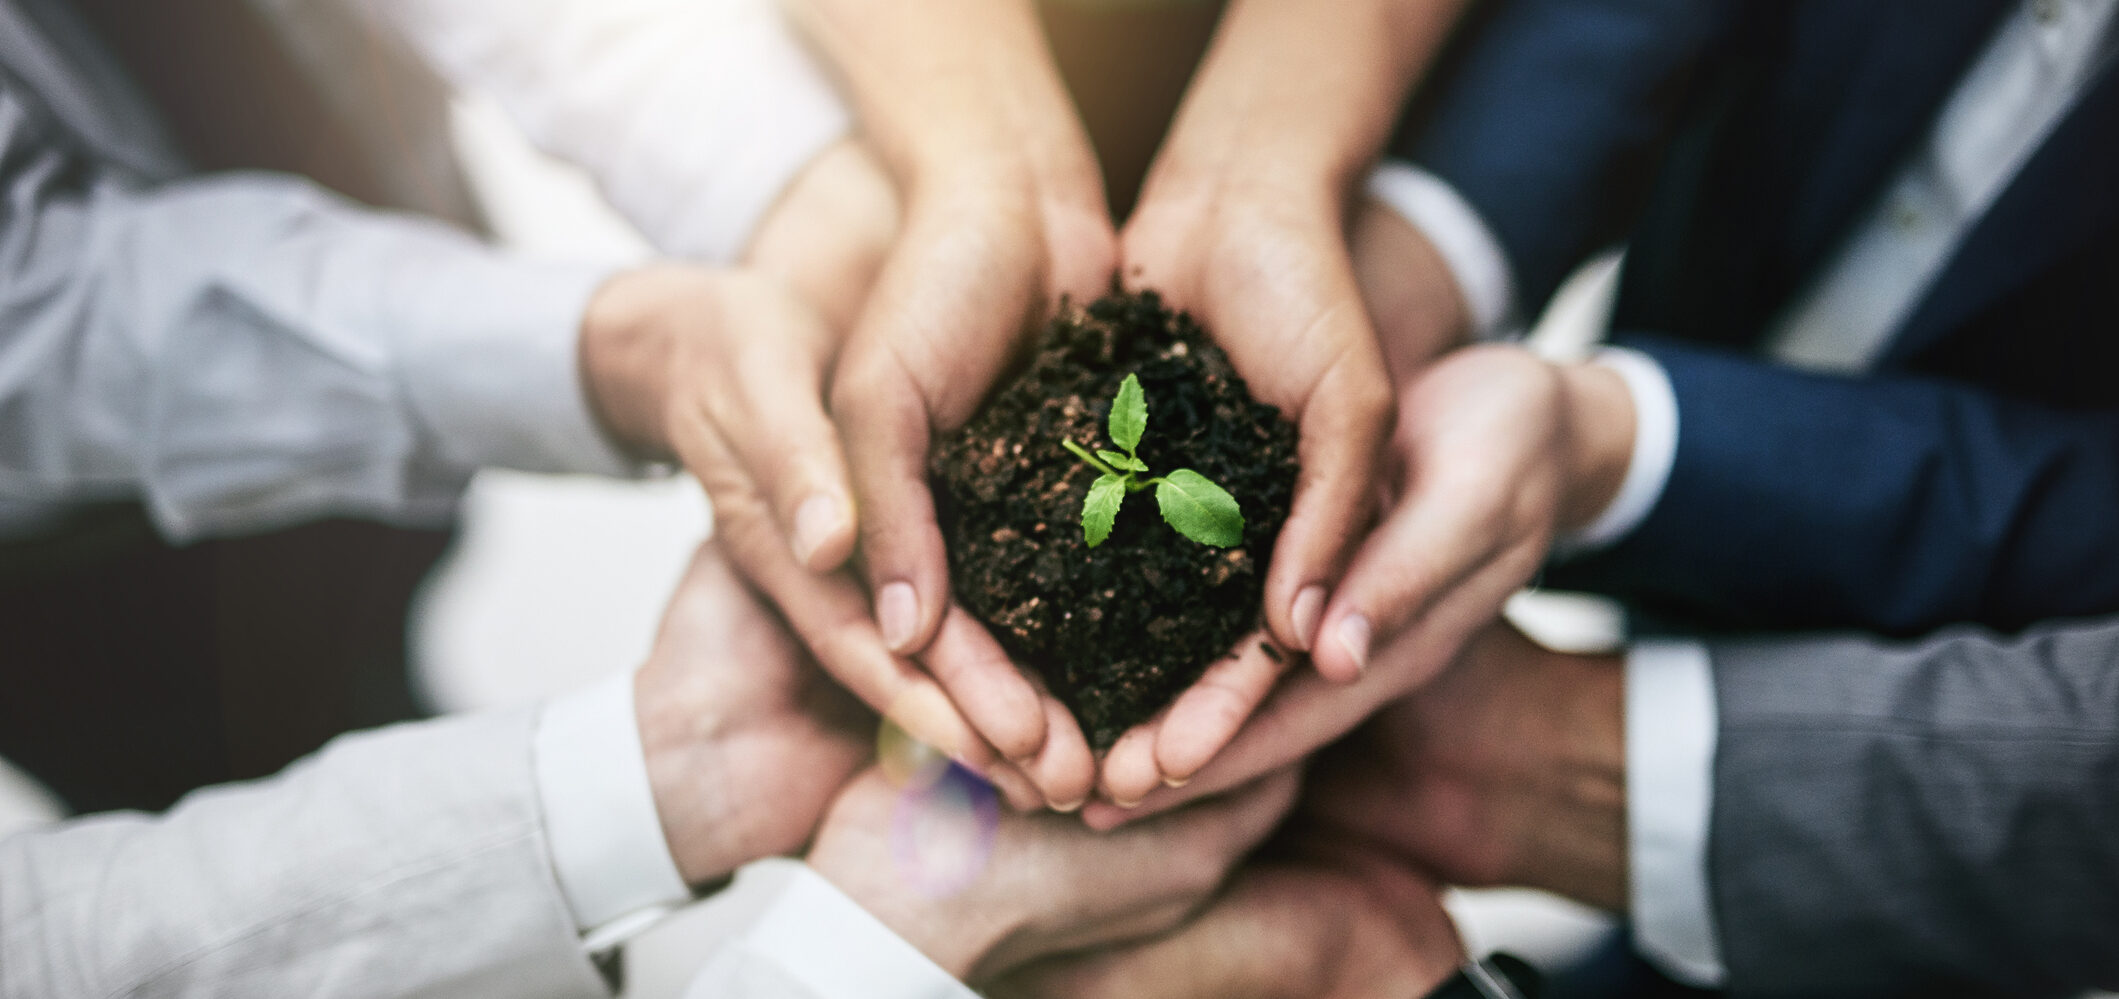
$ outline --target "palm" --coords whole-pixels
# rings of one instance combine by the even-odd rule
[[[807,841],[827,806],[867,754],[873,722],[838,688],[812,666],[780,624],[736,576],[714,544],[700,549],[672,600],[650,659],[635,681],[643,742],[671,843],[711,843],[726,855],[746,859],[793,852]],[[715,794],[696,793],[700,775],[713,775]]]
[[[1413,870],[1376,857],[1266,863],[1241,872],[1227,893],[1196,921],[1170,935],[1127,948],[1041,962],[988,989],[998,999],[1103,999],[1334,999],[1425,995],[1455,967],[1459,947],[1451,920],[1440,907],[1436,888]]]

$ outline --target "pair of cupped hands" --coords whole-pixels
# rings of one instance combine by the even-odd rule
[[[1096,160],[1055,74],[986,66],[977,47],[916,73],[870,57],[838,60],[863,129],[805,169],[759,227],[741,270],[654,266],[615,277],[592,300],[581,337],[583,379],[600,420],[641,456],[676,459],[700,479],[714,506],[716,540],[674,602],[656,658],[638,679],[642,732],[673,852],[694,883],[816,838],[810,861],[821,868],[875,836],[833,835],[890,796],[879,773],[845,782],[874,741],[847,742],[832,705],[842,691],[992,783],[1017,810],[1065,812],[1006,819],[991,869],[985,896],[1018,914],[954,913],[1006,931],[949,970],[992,977],[1047,953],[1154,934],[1195,907],[1289,810],[1300,763],[1442,673],[1543,561],[1555,531],[1587,521],[1616,486],[1632,427],[1580,415],[1625,388],[1606,372],[1550,365],[1512,347],[1462,347],[1466,308],[1437,252],[1391,211],[1353,196],[1370,157],[1274,141],[1212,98],[1250,90],[1206,85],[1185,106],[1122,230],[1110,218]],[[1259,398],[1298,423],[1301,477],[1270,566],[1260,618],[1273,644],[1307,656],[1269,656],[1256,638],[1219,651],[1195,685],[1097,759],[1069,711],[953,600],[926,469],[932,441],[966,423],[1063,297],[1083,303],[1106,291],[1114,273],[1197,315]],[[1399,922],[1418,910],[1445,928],[1410,938],[1453,940],[1423,874],[1366,872],[1324,834],[1306,836],[1280,867],[1247,868],[1218,918],[1249,929],[1330,878],[1427,898],[1424,909],[1378,903]],[[778,612],[718,620],[728,637],[684,625],[689,591],[750,587]],[[888,19],[811,25],[825,52],[922,51]],[[1101,858],[1072,871],[1061,856],[1096,830]],[[1343,925],[1352,908],[1326,904],[1312,927]],[[1209,80],[1250,72],[1226,58],[1201,70]],[[687,633],[710,650],[695,656],[663,648]],[[1112,836],[1153,844],[1121,863]],[[988,38],[1035,29],[997,15]],[[1371,814],[1370,810],[1304,803],[1306,814]],[[801,663],[779,631],[781,622],[822,671]],[[1008,857],[1011,834],[1029,851],[1047,862]],[[719,581],[721,552],[746,584]],[[718,773],[720,794],[701,791],[699,773]],[[890,904],[840,883],[874,910]],[[745,676],[698,665],[740,663]],[[1004,9],[967,4],[966,18]]]

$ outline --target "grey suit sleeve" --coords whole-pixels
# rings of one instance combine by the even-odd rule
[[[552,873],[531,770],[533,709],[419,723],[344,737],[270,780],[198,791],[161,817],[117,813],[69,822],[0,840],[0,998],[63,999],[125,995],[223,997],[588,997],[608,994],[588,960]]]
[[[578,380],[576,338],[585,301],[610,268],[511,261],[442,226],[358,209],[293,178],[254,174],[217,176],[150,185],[84,151],[43,100],[0,69],[0,500],[50,502],[137,496],[166,533],[181,540],[340,513],[416,522],[444,516],[473,468],[491,464],[538,471],[629,471],[597,429]]]
[[[1711,647],[1720,717],[1709,850],[1709,876],[1731,990],[1737,995],[1924,994],[2058,995],[2119,986],[2119,621],[2043,627],[2013,639],[1959,630],[1910,646],[1854,638],[1721,643]]]

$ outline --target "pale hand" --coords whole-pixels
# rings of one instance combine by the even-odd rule
[[[1386,708],[1348,739],[1319,756],[1304,804],[1305,816],[1358,840],[1372,843],[1457,885],[1531,885],[1609,910],[1625,909],[1628,881],[1625,812],[1624,673],[1619,657],[1568,655],[1542,649],[1503,623],[1484,630],[1459,661],[1419,692]]]
[[[1556,531],[1585,523],[1610,500],[1631,454],[1631,401],[1617,375],[1598,366],[1556,365],[1517,347],[1477,346],[1450,353],[1416,378],[1403,390],[1390,457],[1390,506],[1382,523],[1363,541],[1325,616],[1314,657],[1334,656],[1358,668],[1359,681],[1338,688],[1301,673],[1281,684],[1225,750],[1182,789],[1155,789],[1132,811],[1106,803],[1092,805],[1087,817],[1102,828],[1280,768],[1339,738],[1380,707],[1418,688],[1454,659],[1472,634],[1498,616],[1502,603],[1542,566]]]
[[[872,749],[873,717],[812,665],[771,612],[737,576],[715,544],[700,547],[674,593],[649,658],[634,677],[636,714],[650,783],[666,839],[682,876],[691,885],[708,883],[755,859],[798,851],[810,838],[828,805]]]
[[[871,771],[850,785],[827,817],[809,861],[810,866],[959,980],[980,982],[1047,955],[1153,936],[1174,927],[1199,910],[1225,883],[1233,867],[1274,829],[1294,801],[1299,781],[1291,771],[1276,774],[1237,791],[1110,835],[1097,835],[1067,816],[1002,814],[983,872],[965,889],[941,898],[910,883],[895,862],[888,835],[903,792],[879,771]]]
[[[995,999],[1353,999],[1426,996],[1454,973],[1462,959],[1462,947],[1451,919],[1441,906],[1438,887],[1418,870],[1366,847],[1351,844],[1303,857],[1256,863],[1240,871],[1227,891],[1193,921],[1173,933],[1139,944],[1058,957],[1031,965],[986,988]]]

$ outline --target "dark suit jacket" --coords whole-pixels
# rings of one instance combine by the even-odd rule
[[[1855,626],[1905,635],[1964,620],[2013,629],[2045,617],[2119,611],[2119,156],[2119,78],[2108,52],[2080,100],[1963,243],[1865,378],[1825,377],[1771,365],[1755,349],[1771,320],[1819,270],[1907,157],[2012,3],[2001,0],[1512,0],[1468,31],[1432,88],[1432,109],[1400,149],[1454,185],[1491,225],[1515,269],[1524,307],[1535,310],[1582,258],[1621,239],[1631,246],[1613,328],[1668,369],[1681,407],[1677,458],[1665,495],[1638,531],[1609,551],[1553,570],[1549,583],[1603,591],[1691,623],[1738,627]]]

